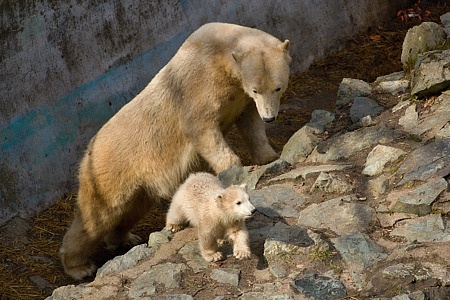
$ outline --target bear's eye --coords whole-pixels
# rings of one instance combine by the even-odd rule
[[[242,204],[241,201],[239,201],[235,204],[237,205],[241,205]]]
[[[255,94],[259,94],[258,93],[256,89],[254,89],[251,91]]]
[[[277,92],[281,91],[281,87],[279,87],[275,89],[275,92]]]

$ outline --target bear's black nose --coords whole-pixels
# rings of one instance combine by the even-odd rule
[[[256,210],[256,208],[255,208],[251,210],[251,214],[253,214]]]
[[[275,117],[272,117],[268,118],[263,118],[263,120],[264,122],[269,123],[273,122],[275,119]]]

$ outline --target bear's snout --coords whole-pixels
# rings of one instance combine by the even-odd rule
[[[275,121],[276,118],[274,117],[265,117],[264,116],[263,121],[267,123],[271,123],[271,122]]]

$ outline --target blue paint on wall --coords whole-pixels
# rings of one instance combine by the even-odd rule
[[[6,185],[4,181],[0,181],[0,207],[19,207],[23,207],[33,210],[41,202],[50,203],[55,200],[47,197],[60,195],[73,179],[77,168],[72,166],[77,164],[83,149],[90,139],[101,126],[125,104],[144,88],[155,74],[167,63],[190,33],[182,32],[166,42],[135,56],[128,62],[112,69],[91,81],[77,88],[65,96],[54,101],[48,101],[52,105],[41,105],[30,110],[24,115],[16,117],[10,123],[0,127],[0,162],[4,165],[15,166],[15,176],[31,179],[16,181],[17,199],[1,199],[8,195],[13,195],[5,191],[10,187]],[[55,182],[53,186],[48,186],[48,181],[45,177],[50,171],[53,178],[57,173],[61,182]],[[34,183],[32,187],[20,185],[30,181]],[[0,213],[0,220],[8,213],[8,209]]]

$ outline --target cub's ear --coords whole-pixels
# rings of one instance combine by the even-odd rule
[[[286,40],[279,45],[278,46],[279,49],[284,52],[289,52],[290,48],[290,41],[286,39]]]
[[[222,193],[220,193],[216,195],[215,198],[215,202],[219,204],[222,203],[223,197]]]
[[[247,190],[247,184],[241,184],[240,187],[244,189],[246,192]]]

